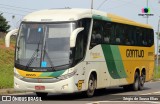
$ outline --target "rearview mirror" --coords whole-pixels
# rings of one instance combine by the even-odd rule
[[[18,31],[18,29],[13,29],[15,30],[12,30],[6,34],[5,41],[5,45],[6,47],[10,47],[10,39],[11,35],[17,35]]]
[[[76,29],[71,33],[70,42],[70,47],[75,47],[76,41],[76,40],[78,33],[82,31],[83,30],[85,29],[82,27]]]

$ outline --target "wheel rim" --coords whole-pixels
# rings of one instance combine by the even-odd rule
[[[93,77],[91,77],[88,83],[88,92],[87,90],[88,96],[92,96],[94,94],[95,86],[95,81]]]
[[[144,79],[143,75],[140,79],[140,86],[143,86],[144,84]]]
[[[94,82],[95,81],[91,80],[89,82],[89,88],[92,92],[94,89]]]
[[[94,83],[94,81],[93,80],[89,80],[89,87],[88,85],[90,92],[93,92],[94,90],[94,86],[95,88]]]
[[[139,79],[137,75],[135,79],[135,85],[134,83],[135,87],[134,85],[136,91],[137,89],[138,91],[139,85]]]
[[[135,86],[137,90],[138,87],[138,78],[136,78]]]

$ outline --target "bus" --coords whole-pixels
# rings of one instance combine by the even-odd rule
[[[22,91],[31,91],[42,97],[47,96],[48,93],[53,93],[57,94],[62,93],[67,93],[84,92],[88,97],[92,97],[94,94],[96,89],[102,89],[104,88],[118,86],[128,90],[133,90],[135,91],[144,89],[144,83],[151,80],[153,78],[154,66],[154,33],[152,27],[149,25],[136,22],[123,17],[118,16],[113,14],[107,13],[101,11],[88,9],[74,9],[68,8],[66,9],[51,9],[38,11],[31,13],[24,17],[21,23],[17,33],[17,37],[15,49],[14,76],[14,86],[15,90]]]

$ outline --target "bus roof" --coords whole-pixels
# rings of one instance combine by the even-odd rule
[[[144,24],[129,20],[129,19],[112,14],[103,12],[102,11],[87,9],[73,9],[68,8],[64,9],[50,9],[38,11],[31,13],[24,17],[23,21],[34,22],[58,22],[63,21],[61,22],[69,21],[73,21],[78,20],[82,18],[96,18],[109,21],[121,23],[126,24],[137,26],[148,28],[153,28],[150,25]]]
[[[90,18],[92,17],[91,12],[91,10],[87,9],[48,9],[46,10],[37,11],[32,13],[31,13],[28,15],[24,17],[24,21],[28,21],[41,22],[54,22],[58,21],[56,22],[61,21],[72,21],[77,20],[83,18]]]
[[[142,27],[148,28],[152,28],[153,27],[147,24],[144,24],[133,21],[123,17],[112,14],[108,13],[107,16],[107,17],[111,19],[111,21],[120,23],[132,25]]]

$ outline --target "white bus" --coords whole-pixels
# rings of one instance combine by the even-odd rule
[[[151,80],[153,76],[154,60],[154,49],[153,30],[151,26],[135,22],[122,17],[107,13],[95,10],[85,9],[51,9],[49,10],[45,10],[34,12],[24,17],[22,21],[18,30],[17,36],[17,40],[15,48],[15,55],[14,78],[14,89],[22,91],[31,91],[36,92],[37,96],[45,96],[49,93],[71,93],[84,91],[90,97],[94,95],[95,89],[98,89],[115,86],[122,86],[126,89],[140,90],[143,89],[144,82]]]

